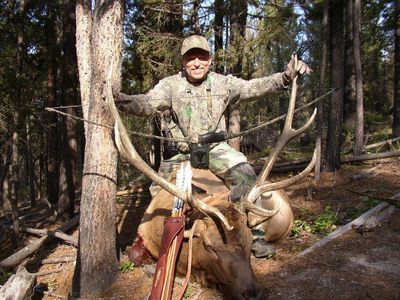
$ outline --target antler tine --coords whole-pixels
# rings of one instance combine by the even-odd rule
[[[295,105],[297,94],[297,74],[292,81],[292,86],[290,99],[288,107],[288,111],[286,117],[284,127],[280,136],[273,150],[269,156],[264,167],[263,168],[257,180],[256,184],[260,185],[265,182],[269,175],[278,157],[286,143],[295,136],[296,132],[292,129],[292,125]],[[294,68],[296,71],[297,63],[297,57],[295,54],[295,63]]]
[[[106,84],[106,104],[108,105],[110,113],[114,120],[115,124],[114,128],[115,132],[115,141],[117,148],[122,156],[141,172],[147,176],[161,187],[173,195],[181,199],[205,214],[210,214],[215,216],[220,219],[222,223],[226,226],[228,230],[233,229],[225,217],[217,208],[211,207],[205,203],[198,201],[192,199],[191,194],[186,194],[175,186],[157,174],[138,154],[131,141],[114,102],[111,85],[113,62],[111,64],[108,74]]]
[[[248,196],[248,199],[256,199],[262,194],[266,192],[273,191],[286,188],[287,187],[294,184],[300,180],[305,177],[311,172],[315,165],[317,157],[317,151],[315,148],[311,161],[307,167],[300,173],[294,176],[279,182],[271,183],[264,184],[260,186],[256,186],[256,187],[252,189]],[[255,201],[250,201],[253,202]]]
[[[292,86],[291,93],[288,110],[283,130],[274,148],[268,158],[261,172],[256,181],[255,185],[246,198],[250,202],[254,202],[261,193],[259,191],[261,190],[266,191],[270,191],[276,189],[283,188],[276,184],[277,188],[270,188],[271,184],[265,184],[265,180],[266,181],[277,159],[285,145],[292,139],[302,133],[310,127],[316,116],[316,109],[313,113],[309,120],[300,128],[296,130],[292,128],[293,118],[294,113],[297,94],[297,87],[298,89],[297,80],[298,76],[296,75],[292,82]],[[297,56],[295,55],[294,69],[297,70]],[[307,170],[311,171],[312,167],[310,169],[308,168],[298,175],[305,173],[303,172]],[[305,177],[304,175],[299,178]],[[286,181],[283,181],[282,186],[284,182]]]

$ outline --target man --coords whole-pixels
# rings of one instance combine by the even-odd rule
[[[295,75],[310,72],[309,66],[299,60],[297,70],[293,70],[293,58],[289,63],[284,72],[248,81],[231,76],[222,75],[209,71],[212,59],[208,42],[203,36],[191,35],[183,41],[181,49],[183,71],[162,80],[151,90],[145,95],[127,95],[119,92],[117,99],[118,106],[121,110],[135,115],[148,116],[159,114],[167,115],[174,121],[163,125],[174,137],[190,136],[196,134],[200,135],[210,132],[217,132],[225,130],[224,112],[228,105],[263,99],[269,93],[286,88]],[[230,199],[235,202],[240,200],[241,196],[245,195],[253,185],[256,179],[256,175],[245,156],[231,147],[225,142],[211,144],[209,154],[209,169],[219,177],[223,179],[230,190]],[[189,160],[188,144],[180,142],[178,146],[179,153],[170,158],[163,160],[160,167],[159,173],[167,178],[180,161]],[[153,196],[156,190],[153,186],[152,191]]]

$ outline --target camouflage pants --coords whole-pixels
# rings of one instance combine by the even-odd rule
[[[218,144],[211,149],[209,155],[209,170],[219,177],[224,179],[225,183],[230,190],[231,201],[240,201],[240,197],[250,190],[256,179],[256,174],[248,162],[246,156],[232,148],[227,143],[223,142]],[[158,172],[164,179],[168,179],[173,172],[177,170],[182,162],[189,160],[189,154],[179,154],[167,160],[162,161]],[[150,191],[153,197],[162,189],[153,183],[150,189]]]

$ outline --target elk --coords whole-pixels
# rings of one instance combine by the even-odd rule
[[[207,196],[187,194],[180,190],[170,181],[165,180],[143,161],[136,151],[131,142],[114,103],[111,86],[111,70],[106,83],[106,102],[115,121],[115,141],[120,154],[136,168],[162,187],[161,191],[155,196],[146,211],[138,230],[146,248],[153,256],[157,257],[161,242],[164,220],[170,214],[174,196],[184,200],[192,209],[187,214],[186,230],[197,224],[194,234],[193,247],[192,275],[195,280],[203,284],[212,283],[221,285],[225,299],[265,299],[265,292],[258,284],[250,263],[250,249],[252,241],[251,228],[260,224],[264,227],[266,241],[276,241],[288,235],[293,224],[293,212],[288,198],[283,189],[293,184],[308,175],[314,167],[316,159],[316,150],[308,167],[297,175],[279,182],[269,182],[268,178],[272,168],[283,148],[290,140],[299,135],[309,128],[316,115],[316,109],[308,121],[300,129],[294,130],[292,125],[297,89],[297,78],[293,79],[289,106],[283,131],[250,192],[241,200],[240,204],[234,204],[228,198],[229,193],[222,183],[209,185],[204,182],[216,182],[216,177],[210,172],[195,170],[193,183],[206,191]],[[177,267],[178,274],[184,273],[187,267],[188,243],[185,239],[178,258]]]

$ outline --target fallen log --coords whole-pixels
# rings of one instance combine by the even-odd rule
[[[387,145],[391,145],[389,146],[393,145],[393,143],[400,140],[400,137],[396,137],[398,138],[395,138],[387,140],[381,142],[373,143],[375,144],[366,145],[365,148],[366,150],[382,146]]]
[[[7,281],[0,289],[0,299],[9,299],[18,300],[31,299],[33,295],[34,289],[36,282],[36,275],[28,272],[24,266],[23,266],[18,269],[17,273],[12,275]]]
[[[49,236],[58,238],[63,240],[70,244],[74,245],[76,248],[78,245],[78,239],[59,231],[50,231],[46,229],[39,229],[31,228],[27,228],[24,230],[28,233],[34,234],[42,236]]]
[[[400,156],[400,151],[390,151],[386,152],[372,154],[366,154],[355,156],[343,157],[341,160],[341,164],[346,163],[358,162],[363,161],[379,159]],[[272,170],[274,172],[284,172],[302,169],[310,163],[310,159],[300,159],[298,160],[281,162],[277,163]],[[261,170],[262,166],[257,166],[257,164],[254,168],[257,173]]]
[[[395,207],[385,202],[383,202],[368,211],[356,219],[352,221],[341,227],[324,238],[306,249],[297,255],[299,256],[303,256],[325,245],[352,230],[362,231],[376,227],[378,223],[387,218],[393,213]]]
[[[0,262],[0,268],[8,270],[12,269],[18,265],[23,260],[28,257],[40,248],[47,242],[54,238],[46,235],[35,241],[8,257],[1,261]],[[79,215],[77,215],[67,223],[59,227],[56,231],[64,232],[68,231],[75,227],[79,222]]]

